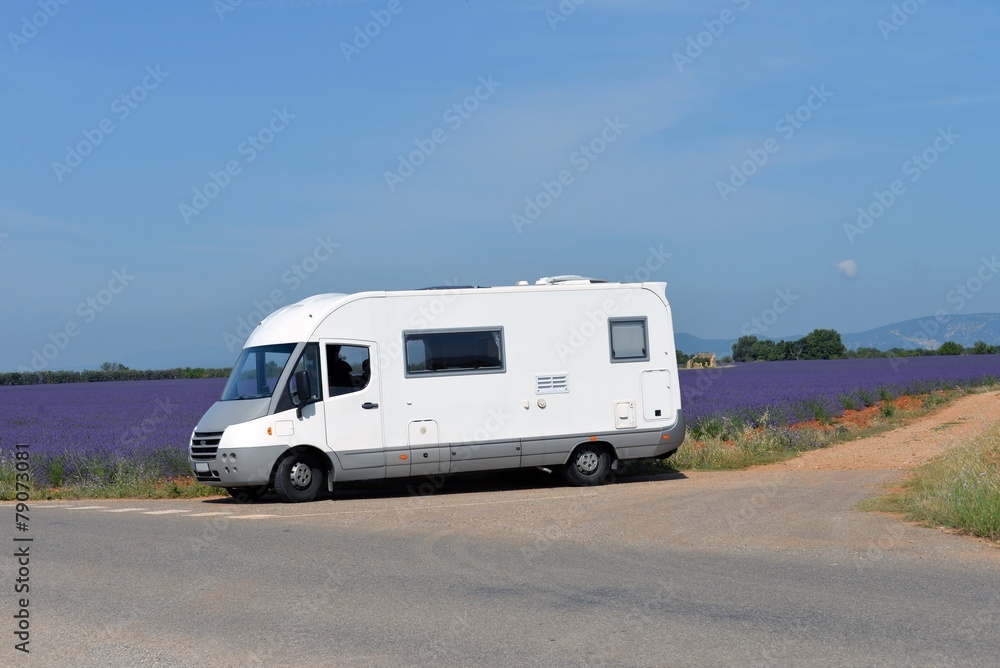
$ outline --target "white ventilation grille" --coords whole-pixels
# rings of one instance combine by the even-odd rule
[[[569,393],[568,381],[568,377],[565,373],[560,375],[540,375],[536,376],[536,394],[544,394]]]

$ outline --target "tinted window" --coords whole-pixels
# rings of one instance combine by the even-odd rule
[[[344,394],[360,390],[368,385],[371,373],[369,348],[364,346],[338,345],[331,344],[326,346],[328,387],[330,396]]]
[[[414,332],[404,333],[407,375],[420,375],[442,373],[471,372],[498,372],[504,370],[502,328],[484,330],[468,330],[433,332]]]

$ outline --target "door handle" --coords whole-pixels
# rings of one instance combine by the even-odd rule
[[[379,405],[377,404],[379,403],[368,402],[364,402],[361,407],[364,409],[377,409]]]

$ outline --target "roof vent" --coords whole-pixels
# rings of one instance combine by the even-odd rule
[[[445,285],[441,286],[432,286],[428,287],[420,288],[420,290],[439,290],[462,289],[479,289],[483,286],[473,285]]]
[[[601,283],[607,283],[606,279],[589,278],[577,275],[562,275],[551,277],[543,277],[536,281],[535,285],[549,285],[564,284],[571,285]]]

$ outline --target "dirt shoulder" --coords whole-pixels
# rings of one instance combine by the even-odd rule
[[[1000,392],[994,391],[969,395],[953,401],[939,409],[904,426],[878,435],[838,444],[826,448],[805,453],[797,458],[779,463],[752,467],[750,471],[765,470],[877,470],[910,469],[926,462],[941,454],[951,446],[976,436],[1000,419]]]

